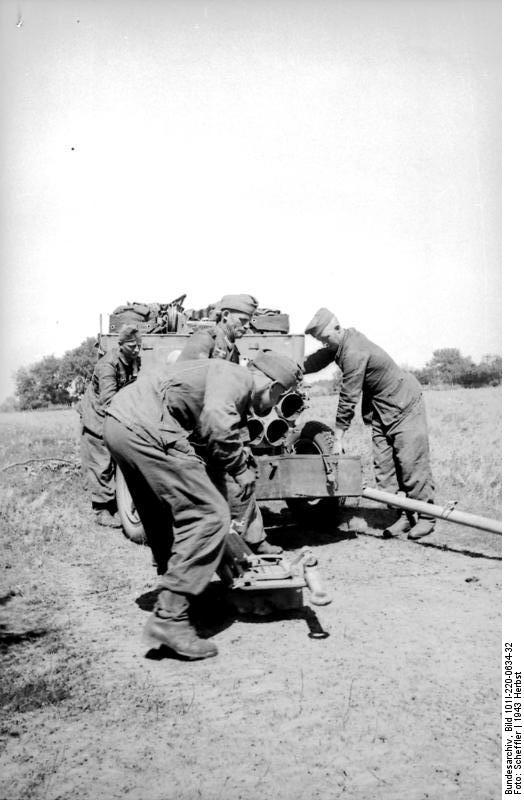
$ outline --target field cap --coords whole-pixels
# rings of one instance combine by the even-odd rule
[[[140,338],[139,328],[135,325],[127,324],[123,324],[119,330],[118,337],[118,343],[121,344],[136,338]]]
[[[217,305],[216,311],[229,310],[244,313],[251,315],[255,312],[259,302],[253,296],[246,294],[227,294],[229,295],[224,295]]]
[[[306,327],[305,333],[315,337],[319,335],[336,316],[328,309],[322,306],[316,313]]]
[[[290,358],[286,356],[270,350],[260,350],[250,363],[268,377],[282,385],[287,390],[296,385],[302,378],[302,372],[298,364]]]

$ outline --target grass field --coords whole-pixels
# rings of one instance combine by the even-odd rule
[[[288,617],[262,623],[223,617],[216,608],[204,622],[219,644],[219,658],[197,664],[145,658],[139,632],[153,603],[156,580],[146,548],[131,545],[119,532],[97,529],[92,522],[89,499],[79,467],[78,419],[74,410],[0,414],[2,590],[0,600],[0,643],[2,660],[0,790],[1,800],[107,798],[206,800],[282,798],[374,798],[396,800],[498,797],[499,735],[500,537],[445,523],[424,543],[384,542],[376,529],[352,542],[328,533],[310,533],[276,524],[268,533],[291,550],[308,541],[317,553],[335,601],[317,614],[331,635],[321,643],[304,635],[304,616]],[[426,392],[437,501],[459,500],[459,508],[500,519],[501,500],[500,389]],[[365,482],[372,482],[369,433],[360,422],[354,422],[354,453],[362,456]],[[316,397],[306,415],[333,424],[336,398]]]

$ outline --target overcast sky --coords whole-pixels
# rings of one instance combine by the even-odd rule
[[[300,332],[319,305],[329,306],[346,326],[355,326],[388,350],[399,363],[422,367],[436,348],[454,346],[475,359],[500,351],[500,3],[492,0],[92,0],[1,1],[0,5],[0,169],[0,239],[2,338],[0,400],[13,391],[12,372],[50,353],[60,355],[97,331],[99,315],[128,300],[165,302],[187,292],[189,306],[204,306],[230,291],[253,292],[262,304],[290,312],[293,332]]]

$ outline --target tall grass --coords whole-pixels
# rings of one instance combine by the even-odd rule
[[[445,503],[451,500],[459,500],[461,509],[498,518],[501,512],[501,387],[476,389],[460,389],[445,391],[428,390],[424,394],[428,418],[432,468],[436,484],[437,502]],[[353,453],[362,458],[365,483],[373,480],[370,429],[363,425],[358,411],[350,428],[350,439]],[[336,396],[314,398],[306,414],[307,418],[320,420],[331,426],[335,423],[336,408],[338,400]]]

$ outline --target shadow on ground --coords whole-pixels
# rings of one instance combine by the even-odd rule
[[[281,546],[286,550],[291,550],[306,546],[316,546],[354,539],[358,534],[350,529],[352,522],[365,521],[369,529],[377,529],[377,535],[381,536],[381,531],[397,518],[396,512],[389,509],[385,509],[354,507],[346,507],[339,510],[336,520],[324,519],[313,515],[311,519],[296,520],[289,510],[285,507],[277,512],[262,505],[261,510],[263,515],[264,525],[270,542]]]
[[[327,544],[345,540],[351,540],[363,536],[382,539],[382,531],[396,520],[398,515],[396,510],[386,508],[366,507],[341,508],[337,523],[321,526],[318,521],[311,524],[295,521],[289,511],[285,509],[277,513],[262,507],[265,525],[269,541],[290,550],[308,546]],[[458,544],[448,544],[440,539],[441,534],[445,533],[447,523],[437,521],[436,533],[422,540],[409,542],[409,546],[420,546],[445,552],[457,553],[472,558],[480,558],[488,560],[501,561],[501,555],[495,552],[489,552],[490,548],[476,551]],[[351,525],[359,520],[365,521],[367,530],[351,531]],[[391,540],[406,543],[406,538],[404,534]]]

